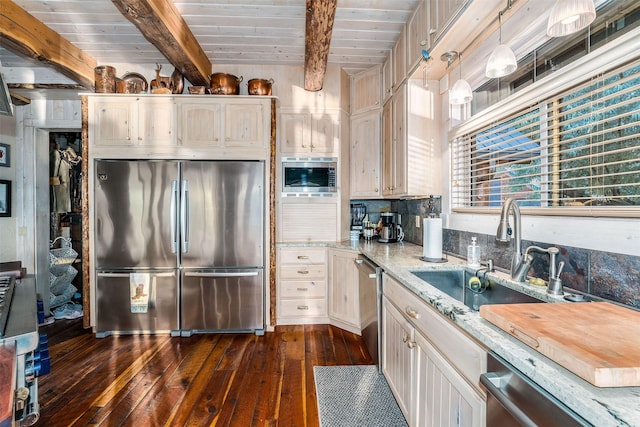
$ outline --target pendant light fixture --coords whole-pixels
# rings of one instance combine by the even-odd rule
[[[499,44],[493,51],[490,56],[487,63],[485,73],[486,77],[491,78],[499,78],[513,73],[517,68],[517,61],[514,53],[509,46],[502,44],[502,34],[501,36],[502,19],[504,11],[500,11],[498,15],[499,23]],[[506,10],[511,9],[511,0],[509,0]]]
[[[596,16],[595,6],[593,0],[557,0],[551,11],[548,22],[547,29],[547,35],[551,37],[559,37],[568,35],[576,32],[586,27],[593,22]]]
[[[472,89],[467,81],[462,78],[462,61],[461,54],[455,51],[449,51],[441,55],[441,60],[447,62],[447,68],[449,68],[451,64],[456,58],[460,58],[460,77],[451,88],[449,92],[449,102],[453,105],[462,105],[471,101],[473,97]]]

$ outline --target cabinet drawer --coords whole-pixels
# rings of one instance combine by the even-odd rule
[[[486,371],[486,353],[484,349],[447,320],[433,308],[423,301],[400,283],[384,274],[383,288],[384,293],[415,327],[422,334],[426,337],[453,366],[465,376],[470,383],[478,387],[480,375]]]
[[[281,265],[286,264],[322,264],[326,263],[326,248],[299,248],[280,248],[280,259],[278,260]]]
[[[324,280],[310,281],[281,281],[279,285],[280,289],[279,296],[285,298],[294,298],[317,297],[324,297],[326,294],[326,283]]]
[[[305,265],[283,266],[280,267],[280,279],[308,280],[309,279],[326,279],[326,266],[323,264],[320,265]]]
[[[327,316],[327,305],[325,299],[321,299],[299,298],[300,299],[280,300],[278,305],[278,309],[280,317],[298,317],[321,316]]]

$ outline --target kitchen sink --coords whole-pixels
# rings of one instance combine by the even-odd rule
[[[477,311],[481,305],[490,304],[536,303],[544,302],[536,298],[491,281],[489,285],[486,289],[479,291],[474,291],[468,288],[469,279],[474,275],[464,270],[434,270],[432,271],[414,271],[412,273],[422,280],[457,300],[463,303],[470,308]]]

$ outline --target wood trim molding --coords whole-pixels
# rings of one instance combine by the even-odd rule
[[[276,181],[277,161],[276,156],[277,148],[276,144],[277,126],[277,106],[276,99],[272,97],[271,104],[271,117],[270,148],[270,193],[269,197],[270,221],[269,231],[270,235],[270,243],[269,254],[270,264],[269,266],[270,290],[269,294],[270,298],[269,305],[270,309],[269,316],[270,326],[276,326],[276,311],[277,297],[276,274],[277,258],[276,241],[277,237],[276,232],[276,192],[277,194]]]
[[[81,157],[86,160],[81,162],[82,181],[81,182],[81,200],[82,222],[82,271],[83,325],[85,329],[91,327],[91,306],[90,302],[94,295],[91,295],[90,279],[91,263],[90,250],[91,244],[90,238],[89,197],[89,173],[88,169],[89,161],[89,144],[88,125],[89,121],[88,112],[88,100],[87,96],[81,96],[81,108],[82,122],[81,135],[82,147]]]
[[[196,38],[171,0],[111,0],[114,4],[126,18],[136,26],[145,38],[157,48],[178,71],[193,85],[209,85],[212,65]]]
[[[337,0],[306,0],[306,22],[305,45],[304,88],[308,91],[318,91],[322,89],[327,66],[333,26],[337,5]]]
[[[44,63],[90,90],[94,90],[94,69],[97,64],[95,59],[87,54],[10,0],[2,0],[0,11],[0,45],[18,55],[29,57]]]

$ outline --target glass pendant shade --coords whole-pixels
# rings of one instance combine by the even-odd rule
[[[449,100],[451,104],[456,105],[460,105],[465,104],[471,101],[473,97],[472,90],[468,82],[463,79],[458,79],[450,90],[449,96]]]
[[[496,78],[505,76],[510,74],[517,69],[517,61],[514,53],[509,47],[503,44],[499,44],[492,52],[488,60],[485,73],[487,78]]]
[[[547,27],[547,35],[551,37],[561,37],[578,31],[588,26],[597,17],[593,0],[557,0],[550,14]]]

